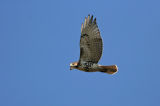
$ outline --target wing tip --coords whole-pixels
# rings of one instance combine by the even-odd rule
[[[93,22],[95,25],[96,23],[96,16]]]
[[[82,33],[83,29],[84,26],[82,22],[81,27],[81,31]]]
[[[95,17],[91,14],[88,14],[89,22],[89,24],[93,24],[92,23],[96,24],[96,16],[93,21],[93,17]],[[91,16],[91,17],[90,18],[90,16]]]

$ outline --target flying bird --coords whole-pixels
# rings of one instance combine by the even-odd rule
[[[118,71],[118,67],[115,65],[105,66],[98,64],[98,62],[100,59],[102,55],[103,45],[102,39],[100,35],[100,30],[99,32],[98,26],[96,20],[96,18],[93,19],[93,15],[92,14],[91,18],[89,14],[87,18],[85,17],[84,25],[82,22],[81,29],[80,46],[80,57],[78,62],[76,62],[70,63],[70,70],[75,69],[76,69],[87,72],[101,72],[105,73],[112,74],[116,73]]]

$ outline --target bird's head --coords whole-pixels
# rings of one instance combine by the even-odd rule
[[[74,63],[70,63],[70,70],[75,69],[76,69],[77,65],[78,67],[78,62],[72,62]]]

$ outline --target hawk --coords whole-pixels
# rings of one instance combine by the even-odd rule
[[[100,59],[102,55],[103,46],[102,39],[100,35],[100,30],[99,32],[98,26],[95,17],[93,21],[93,16],[92,14],[91,18],[89,14],[87,18],[85,17],[84,25],[82,22],[81,29],[80,47],[80,57],[78,62],[74,62],[70,64],[70,70],[75,69],[76,69],[87,72],[101,72],[105,73],[112,74],[116,73],[118,71],[118,67],[115,65],[105,66],[98,64],[98,62]]]

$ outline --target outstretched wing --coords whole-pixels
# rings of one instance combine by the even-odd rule
[[[86,17],[85,20],[84,25],[82,22],[81,31],[80,47],[80,57],[79,61],[80,63],[84,61],[86,62],[88,61],[96,63],[98,63],[99,59],[100,60],[102,53],[103,46],[102,42],[102,38],[101,38],[99,30],[96,22],[96,17],[93,21],[93,14],[90,19],[90,15],[89,14],[87,19]]]

